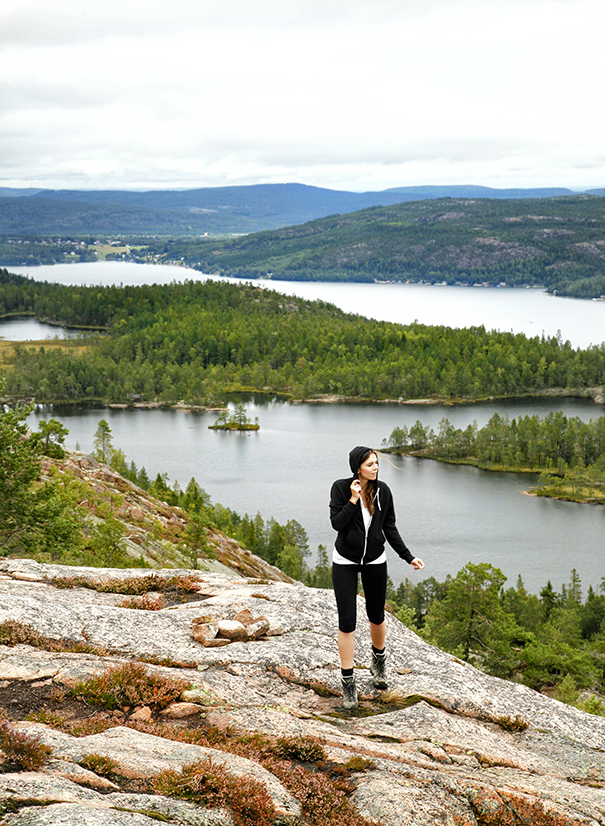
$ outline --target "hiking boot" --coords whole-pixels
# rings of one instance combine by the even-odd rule
[[[350,677],[343,677],[341,678],[343,690],[343,705],[345,709],[352,710],[358,708],[358,701],[356,685],[354,676]]]
[[[370,669],[373,679],[373,684],[375,688],[382,689],[386,689],[388,686],[386,675],[386,653],[377,654],[373,651]]]

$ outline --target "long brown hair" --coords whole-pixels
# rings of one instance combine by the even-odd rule
[[[371,516],[373,516],[375,508],[374,507],[374,501],[377,490],[377,479],[368,481],[362,494],[362,499],[364,504],[367,508]],[[359,464],[360,467],[373,453],[375,455],[378,460],[378,455],[375,450],[369,449],[361,458]]]

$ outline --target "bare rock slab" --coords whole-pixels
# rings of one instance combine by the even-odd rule
[[[362,702],[361,714],[343,714],[336,639],[337,625],[333,592],[290,583],[235,577],[213,572],[187,572],[199,580],[198,600],[150,612],[120,608],[117,596],[85,589],[57,589],[51,579],[71,577],[123,579],[149,571],[117,571],[46,565],[26,560],[0,560],[0,621],[16,620],[49,637],[104,646],[108,655],[51,653],[25,645],[0,646],[0,684],[14,692],[19,685],[51,683],[63,687],[124,660],[165,661],[163,666],[148,665],[149,670],[185,679],[192,685],[178,700],[203,708],[209,724],[282,737],[315,738],[326,749],[329,759],[345,765],[355,755],[374,762],[373,768],[355,774],[353,799],[363,816],[379,819],[384,826],[454,826],[454,822],[476,826],[469,802],[479,793],[493,800],[517,795],[564,815],[571,823],[605,824],[605,719],[590,715],[517,684],[494,678],[427,644],[389,614],[386,618],[389,654],[387,664],[392,699],[379,702],[370,674],[370,635],[360,597],[355,666]],[[70,807],[84,806],[77,825],[102,823],[112,804],[139,818],[155,811],[179,823],[201,823],[164,806],[160,797],[140,808],[97,782],[94,788],[105,792],[99,801],[90,787],[84,790],[89,797],[72,799],[75,786],[93,785],[77,761],[93,752],[114,759],[125,776],[144,777],[206,757],[224,763],[227,771],[264,782],[279,810],[296,815],[300,807],[278,780],[258,764],[224,752],[158,738],[124,727],[77,739],[34,723],[19,723],[30,728],[55,750],[44,771],[63,787],[48,792],[10,786],[24,805],[6,824],[69,822]],[[240,624],[246,631],[246,639],[219,638],[219,622]],[[504,731],[497,725],[500,718],[523,718],[529,727],[523,732]],[[194,624],[215,626],[217,635],[199,643],[191,636]],[[257,641],[250,638],[256,622],[270,625]],[[4,775],[3,784],[17,784],[26,774]],[[55,821],[42,819],[55,806]],[[30,799],[40,803],[36,811],[26,803]],[[174,577],[175,570],[156,574]]]
[[[26,807],[14,814],[7,815],[2,823],[8,826],[84,826],[147,826],[157,826],[158,818],[144,813],[146,809],[125,811],[104,801],[98,804],[84,803],[61,803],[45,806]],[[171,810],[173,816],[165,815],[173,822],[195,826],[232,826],[233,821],[225,812],[215,811],[185,812],[182,807],[174,805]],[[132,801],[131,805],[136,806],[138,802]]]

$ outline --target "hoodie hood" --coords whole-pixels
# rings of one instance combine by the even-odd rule
[[[356,475],[363,460],[366,454],[374,452],[372,448],[365,446],[357,446],[351,450],[349,454],[349,462],[352,473]]]

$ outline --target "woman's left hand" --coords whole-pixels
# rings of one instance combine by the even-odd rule
[[[424,568],[424,563],[421,559],[417,558],[414,558],[410,563],[412,567],[416,570],[420,570]]]

